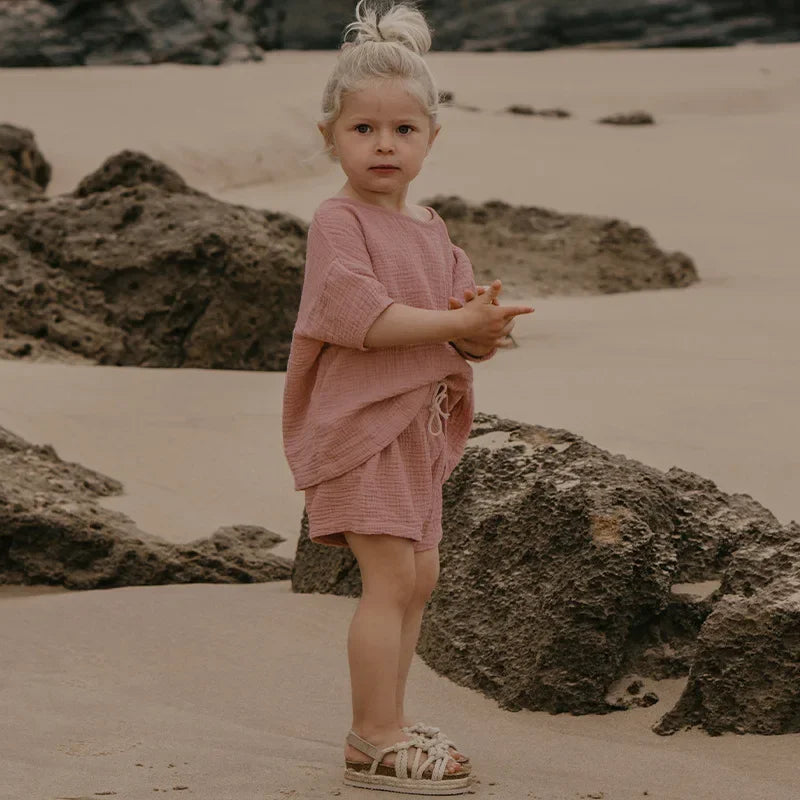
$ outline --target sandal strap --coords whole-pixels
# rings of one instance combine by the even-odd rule
[[[374,759],[378,757],[380,752],[377,747],[356,734],[353,730],[350,730],[346,738],[347,743],[354,747],[356,749]]]
[[[452,747],[457,750],[458,749],[453,741],[442,732],[440,728],[433,726],[429,726],[422,723],[417,723],[402,729],[411,733],[416,733],[436,740],[447,745],[448,747]]]
[[[408,739],[380,749],[364,739],[351,730],[346,737],[347,743],[373,759],[370,769],[370,774],[375,774],[379,764],[388,752],[396,752],[395,767],[396,777],[404,779],[412,778],[420,779],[427,768],[433,764],[431,779],[437,781],[441,780],[446,770],[446,765],[450,757],[447,745],[433,739],[424,737],[419,734],[412,734]],[[410,747],[415,747],[417,751],[410,771],[408,760],[408,751]],[[429,756],[420,764],[423,751]]]

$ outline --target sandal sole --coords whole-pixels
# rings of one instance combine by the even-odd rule
[[[345,785],[367,789],[391,791],[412,794],[440,796],[462,794],[467,792],[472,781],[469,776],[451,779],[445,778],[436,782],[430,779],[404,779],[388,775],[370,774],[347,768],[344,775],[343,781]]]

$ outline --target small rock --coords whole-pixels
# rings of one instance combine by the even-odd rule
[[[655,124],[655,120],[650,113],[643,111],[634,111],[632,112],[615,114],[599,119],[598,123],[620,125],[648,125]]]
[[[507,107],[505,110],[510,113],[525,115],[530,115],[557,118],[565,118],[571,116],[571,112],[558,108],[534,109],[532,106],[515,104]]]
[[[657,694],[653,692],[646,692],[641,698],[637,698],[637,705],[644,707],[648,707],[655,704],[659,702],[659,698]]]

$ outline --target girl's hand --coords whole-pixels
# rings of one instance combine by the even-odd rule
[[[460,342],[464,343],[463,349],[475,355],[484,355],[495,347],[510,347],[514,343],[509,337],[515,323],[514,316],[535,311],[532,307],[522,306],[500,308],[497,298],[502,288],[502,283],[498,278],[488,288],[479,286],[476,293],[469,289],[464,291],[465,304],[463,305],[451,295],[449,302],[450,310],[462,309],[471,315],[467,317],[466,327],[467,335],[454,341],[461,347]]]
[[[458,338],[451,341],[456,345],[456,347],[469,354],[478,357],[486,356],[496,346],[484,345],[474,340],[463,338]],[[462,307],[462,303],[453,296],[449,297],[449,310],[455,310]],[[477,294],[470,289],[464,289],[464,296],[465,302],[473,299]],[[510,339],[501,341],[497,346],[509,346],[514,343]],[[485,287],[477,286],[477,293],[481,294],[486,291]],[[499,305],[498,299],[494,298],[493,303]]]

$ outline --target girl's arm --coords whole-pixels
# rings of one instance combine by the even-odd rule
[[[395,346],[443,343],[460,338],[464,335],[462,315],[452,310],[448,311],[424,309],[393,302],[378,316],[369,329],[364,339],[364,346],[368,348],[381,348]]]
[[[474,329],[477,323],[491,333],[488,338],[495,339],[502,338],[513,317],[519,314],[530,313],[533,309],[526,306],[512,306],[500,307],[494,301],[502,287],[498,278],[488,289],[490,303],[480,303],[469,311],[467,305],[446,311],[423,309],[394,302],[384,308],[366,332],[363,342],[365,348],[378,348],[395,346],[450,342],[475,336]],[[495,346],[490,352],[497,351]],[[480,361],[485,358],[476,356]]]

